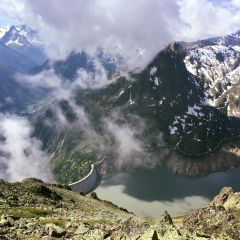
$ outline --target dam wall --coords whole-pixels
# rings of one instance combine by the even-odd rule
[[[86,176],[82,179],[76,182],[69,184],[69,186],[72,190],[73,191],[82,193],[85,195],[93,191],[98,187],[101,182],[102,177],[101,172],[101,165],[104,159],[99,162],[94,164],[91,164],[91,169],[87,176]]]

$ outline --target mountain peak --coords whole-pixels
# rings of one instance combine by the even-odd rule
[[[7,27],[2,29],[2,31],[0,30],[0,42],[7,46],[17,46],[38,45],[42,45],[41,41],[40,41],[36,30],[33,30],[29,28],[25,25],[13,25],[9,27]]]

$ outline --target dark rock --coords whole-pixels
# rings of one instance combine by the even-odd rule
[[[112,235],[112,231],[110,231],[104,235],[103,238],[104,239],[106,239]]]
[[[152,240],[159,240],[158,235],[156,231],[157,230],[155,230],[152,237]]]
[[[7,238],[5,236],[1,235],[0,236],[0,240],[7,240]]]
[[[166,210],[165,212],[161,219],[161,222],[166,223],[172,225],[173,223],[172,219],[168,212]]]
[[[56,201],[64,199],[61,197],[63,196],[61,196],[54,191],[53,191],[49,188],[44,185],[37,185],[33,187],[33,190],[37,193],[45,197],[52,199]]]
[[[197,237],[206,238],[210,239],[212,237],[210,236],[209,235],[197,232],[197,234],[196,232]]]
[[[49,236],[53,237],[60,238],[66,235],[67,232],[65,232],[67,231],[59,227],[54,224],[50,224],[46,227],[48,228],[48,232]]]
[[[96,193],[94,192],[93,191],[90,195],[93,199],[98,200],[99,200],[99,199]]]

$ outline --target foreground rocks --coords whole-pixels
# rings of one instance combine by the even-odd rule
[[[137,239],[141,240],[176,239],[240,239],[240,193],[236,193],[230,188],[225,188],[214,199],[209,205],[204,208],[195,211],[187,216],[180,217],[172,219],[170,215],[166,212],[156,220],[137,217],[123,209],[121,209],[109,202],[100,200],[94,193],[87,196],[83,196],[70,190],[67,186],[48,184],[35,179],[27,179],[22,182],[11,184],[0,180],[0,239],[25,239],[29,240],[46,239],[71,239],[75,240],[82,239]]]

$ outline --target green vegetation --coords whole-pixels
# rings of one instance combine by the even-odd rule
[[[36,218],[50,216],[54,214],[56,212],[52,210],[48,210],[39,208],[34,208],[28,207],[30,208],[24,207],[11,207],[13,208],[0,209],[0,216],[4,215],[8,215],[13,216],[17,218]]]
[[[49,218],[48,219],[40,220],[40,224],[44,225],[51,224],[55,224],[56,226],[63,227],[65,226],[65,220],[61,219]]]

